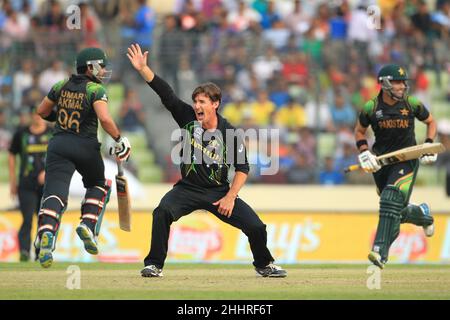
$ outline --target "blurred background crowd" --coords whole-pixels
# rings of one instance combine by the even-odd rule
[[[272,150],[269,143],[265,148],[249,148],[252,165],[250,181],[266,183],[325,184],[366,183],[371,181],[371,176],[360,173],[343,175],[343,169],[358,160],[352,131],[359,111],[365,102],[377,94],[379,90],[375,75],[383,64],[398,63],[408,70],[412,94],[422,100],[438,120],[441,140],[448,144],[450,133],[450,54],[450,0],[335,0],[331,1],[293,0],[268,1],[264,0],[165,0],[163,11],[157,0],[109,0],[74,1],[2,0],[0,10],[0,153],[5,154],[12,134],[17,127],[25,125],[29,119],[29,107],[38,104],[54,83],[74,73],[74,59],[77,51],[86,46],[102,46],[112,60],[113,77],[108,86],[111,109],[122,130],[128,132],[136,149],[129,166],[143,182],[175,182],[179,176],[178,169],[172,162],[170,156],[173,144],[169,144],[170,131],[175,125],[145,84],[131,68],[125,54],[128,45],[137,42],[150,53],[150,63],[157,73],[169,82],[180,97],[189,103],[192,90],[199,83],[212,80],[223,89],[223,98],[220,111],[235,127],[280,129],[280,142],[278,149],[280,169],[276,175],[261,175],[259,168],[267,166]],[[450,174],[448,157],[443,156],[438,168],[422,168],[428,172],[418,183],[436,183]],[[417,125],[418,143],[422,143],[425,127]],[[74,3],[80,11],[79,19],[72,17]],[[373,19],[374,28],[367,28],[368,19]]]

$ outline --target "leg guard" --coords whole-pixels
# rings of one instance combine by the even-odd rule
[[[106,204],[108,203],[111,191],[111,187],[112,181],[107,179],[104,185],[100,186],[95,186],[87,189],[85,197],[82,202],[81,211],[81,218],[82,222],[91,229],[95,236],[99,235],[102,219],[106,208]]]
[[[433,217],[429,214],[425,214],[420,206],[418,206],[413,204],[409,204],[401,211],[402,217],[401,223],[411,223],[417,226],[426,227],[433,224],[435,222],[434,221]]]
[[[380,216],[373,248],[373,251],[380,254],[383,262],[387,261],[390,246],[399,234],[401,215],[400,213],[403,208],[404,197],[400,190],[392,185],[388,185],[382,192],[380,198]]]
[[[64,212],[66,208],[66,202],[56,195],[51,195],[41,200],[41,208],[38,215],[38,227],[36,239],[34,243],[35,248],[39,248],[42,233],[46,231],[50,231],[54,235],[53,248],[54,249],[57,236],[59,229],[60,224],[61,216]]]

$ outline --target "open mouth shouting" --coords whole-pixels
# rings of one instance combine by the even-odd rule
[[[205,116],[203,111],[202,110],[198,110],[197,112],[196,110],[196,117],[198,121],[202,121],[204,119],[204,115]]]

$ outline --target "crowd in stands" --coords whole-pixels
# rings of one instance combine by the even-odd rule
[[[411,93],[417,95],[432,111],[429,71],[433,71],[437,86],[441,86],[441,74],[450,72],[450,61],[448,53],[450,46],[450,0],[425,1],[421,0],[338,0],[332,1],[268,0],[175,0],[172,13],[161,15],[151,1],[140,0],[90,1],[81,2],[81,28],[68,31],[65,10],[68,1],[46,1],[39,7],[36,1],[2,1],[0,12],[1,91],[0,98],[0,122],[9,107],[18,116],[21,106],[35,104],[47,93],[51,84],[71,73],[74,55],[80,47],[101,45],[107,48],[116,64],[115,81],[131,70],[122,52],[130,43],[137,42],[146,50],[150,49],[151,63],[162,77],[170,82],[178,94],[189,101],[192,88],[200,82],[213,81],[223,89],[223,96],[220,111],[234,126],[244,128],[280,129],[280,143],[278,148],[280,172],[273,176],[260,175],[258,170],[251,170],[250,181],[276,183],[307,183],[336,184],[360,182],[366,178],[357,177],[354,181],[342,175],[343,169],[357,160],[352,130],[363,103],[377,94],[379,90],[375,75],[383,64],[396,63],[406,67],[411,79]],[[145,126],[144,106],[135,91],[127,87],[126,97],[120,112],[123,126],[132,131]],[[269,146],[264,150],[250,150],[254,169],[265,166],[272,150]],[[380,21],[374,20],[374,28],[366,27],[370,17],[366,7],[372,4],[379,5]],[[323,137],[333,137],[331,148],[323,148]],[[442,87],[442,99],[450,100],[450,88]]]

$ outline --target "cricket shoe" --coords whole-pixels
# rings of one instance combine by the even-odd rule
[[[373,264],[377,266],[381,269],[383,269],[385,264],[386,263],[382,261],[380,254],[374,251],[371,251],[368,256],[368,258]]]
[[[52,232],[48,231],[42,233],[40,242],[39,257],[39,261],[42,267],[45,268],[49,268],[52,264],[53,260],[53,256],[52,254],[53,250],[53,246],[54,236]]]
[[[262,277],[271,277],[282,278],[287,276],[287,272],[279,266],[275,265],[271,263],[265,267],[261,268],[255,268],[257,275],[258,275]]]
[[[154,265],[147,265],[149,266],[145,266],[144,269],[141,270],[141,276],[144,277],[163,277],[162,269],[158,268]]]
[[[85,250],[89,253],[93,255],[97,255],[98,253],[97,241],[96,238],[90,228],[83,223],[79,223],[81,224],[76,228],[76,231],[80,239],[83,241]]]
[[[434,221],[433,223],[427,226],[423,226],[424,232],[427,237],[432,237],[434,234]],[[419,206],[425,216],[432,218],[431,213],[429,206],[425,203],[423,203],[419,205]]]

